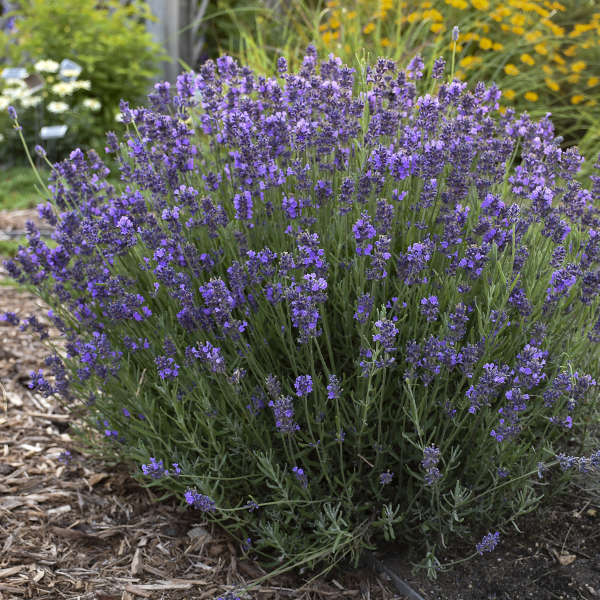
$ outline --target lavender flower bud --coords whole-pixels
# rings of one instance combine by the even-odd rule
[[[491,552],[495,549],[499,542],[500,538],[499,532],[495,532],[494,534],[488,533],[476,546],[477,551],[481,556],[485,552]]]

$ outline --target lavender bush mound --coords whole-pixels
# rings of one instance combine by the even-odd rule
[[[120,107],[128,130],[123,141],[108,133],[107,151],[120,161],[122,191],[105,183],[107,170],[97,154],[77,151],[55,167],[51,188],[54,202],[39,206],[40,216],[57,228],[50,248],[30,224],[29,243],[7,267],[14,279],[33,286],[52,307],[49,317],[66,338],[66,354],[52,353],[44,370],[32,374],[31,387],[46,395],[59,394],[70,407],[85,405],[88,442],[108,454],[134,462],[140,478],[223,525],[249,554],[271,565],[314,567],[343,560],[357,562],[362,551],[392,538],[421,549],[430,568],[440,567],[434,553],[457,535],[472,540],[474,556],[501,544],[498,530],[537,505],[551,480],[553,490],[573,472],[598,470],[600,453],[580,457],[597,413],[600,268],[600,176],[585,189],[574,179],[582,161],[576,150],[561,151],[549,118],[533,123],[528,116],[497,112],[500,89],[479,84],[471,91],[461,82],[423,81],[418,57],[403,71],[386,59],[358,74],[332,56],[321,63],[310,46],[299,73],[291,74],[280,58],[277,77],[261,77],[225,56],[179,78],[175,89],[159,83],[146,108]],[[22,324],[45,333],[34,316]],[[17,323],[21,317],[12,313],[3,318]]]

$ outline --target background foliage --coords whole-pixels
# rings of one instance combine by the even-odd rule
[[[83,67],[79,79],[90,81],[93,97],[100,101],[101,107],[97,112],[85,115],[92,125],[78,130],[72,126],[72,134],[66,141],[73,147],[77,145],[103,147],[105,131],[114,128],[120,100],[124,99],[134,103],[143,102],[161,61],[166,59],[165,50],[155,43],[146,29],[145,20],[152,17],[146,4],[137,0],[124,5],[117,0],[106,0],[100,4],[94,0],[81,0],[74,4],[71,0],[21,0],[18,10],[7,14],[5,18],[15,17],[12,28],[0,32],[0,48],[6,49],[2,67],[26,67],[31,73],[33,64],[40,60],[50,59],[59,62],[67,57]],[[13,151],[19,151],[19,145],[10,145]]]

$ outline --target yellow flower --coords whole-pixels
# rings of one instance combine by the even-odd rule
[[[591,107],[596,106],[597,102],[595,99],[592,99],[585,103],[587,104],[584,105]]]
[[[323,41],[326,45],[339,38],[339,31],[331,32],[332,31],[328,31],[323,34]]]
[[[575,45],[570,46],[570,47],[563,51],[563,54],[566,56],[571,57],[575,56],[577,50],[577,46]]]
[[[546,10],[541,7],[534,4],[533,6],[532,4],[532,10],[542,17],[545,18],[550,17],[550,13]]]
[[[566,34],[564,28],[557,25],[550,20],[546,18],[542,18],[539,22],[545,26],[545,27],[549,28],[556,37],[562,37]]]
[[[599,81],[600,83],[600,78],[595,76],[588,78],[587,85],[588,87],[592,87],[598,84]]]
[[[510,30],[510,28],[507,24],[503,23],[501,25],[501,29],[506,32]]]
[[[367,35],[374,31],[376,27],[374,23],[370,22],[363,28],[363,33]]]
[[[339,28],[341,24],[338,18],[333,18],[329,20],[329,26],[331,29],[335,29]]]
[[[546,77],[545,82],[547,86],[547,87],[553,91],[557,92],[561,89],[558,83],[552,79]]]
[[[388,37],[383,37],[385,38],[382,38],[380,43],[382,47],[387,47],[391,46],[391,42]]]
[[[472,55],[468,55],[463,58],[459,61],[459,66],[463,67],[468,69],[471,65],[478,61],[478,57]]]
[[[577,37],[582,34],[586,32],[594,29],[596,27],[591,23],[587,24],[576,24],[571,32],[570,31],[569,37],[572,38]]]
[[[509,16],[511,13],[510,9],[508,9],[504,7],[498,7],[498,8],[491,12],[490,14],[491,18],[497,22],[503,21],[502,20],[504,16]]]
[[[510,63],[506,65],[505,64],[504,70],[507,75],[518,75],[520,71],[519,70],[514,64]]]
[[[572,71],[576,73],[580,72],[585,69],[587,65],[586,65],[585,61],[579,61],[572,63],[571,68]]]
[[[501,51],[504,47],[504,45],[498,42],[495,42],[492,47],[494,51]]]
[[[319,25],[319,31],[321,32],[326,31],[329,27],[327,23],[326,23]]]
[[[430,9],[432,10],[427,10],[423,12],[423,18],[424,20],[443,21],[444,19],[443,15],[438,11],[435,9]]]
[[[513,27],[512,30],[514,34],[519,35],[519,36],[524,35],[526,30],[522,27],[518,26],[520,27]]]
[[[500,106],[498,110],[499,110],[500,114],[504,115],[506,113],[507,107],[505,106]]]
[[[353,19],[357,16],[357,12],[355,11],[350,11],[346,14],[346,18],[349,19]]]
[[[543,66],[542,64],[542,69],[546,75],[551,75],[553,74],[553,70],[549,65],[545,64]]]
[[[508,89],[503,91],[503,95],[507,100],[511,100],[516,96],[516,92],[515,91],[511,89]]]
[[[542,33],[538,30],[527,33],[524,38],[529,42],[531,43],[535,43],[542,35]]]
[[[329,0],[327,3],[327,7],[331,8],[335,8],[339,6],[339,0]]]
[[[479,44],[480,48],[484,50],[488,50],[492,48],[493,47],[493,43],[491,39],[484,37],[480,39]]]
[[[412,24],[413,23],[422,17],[420,12],[411,12],[407,17],[407,21]]]
[[[434,33],[439,33],[445,31],[445,27],[443,23],[433,23],[430,28],[430,30]]]
[[[479,10],[484,11],[489,9],[489,0],[471,0],[471,3],[475,9]]]
[[[451,6],[460,10],[463,10],[468,8],[468,3],[464,0],[445,0],[446,4],[447,4]]]
[[[567,80],[568,82],[573,84],[578,83],[578,82],[580,79],[580,75],[576,73],[574,74],[570,74],[567,78]]]
[[[535,61],[531,55],[524,53],[525,54],[521,54],[520,59],[522,62],[532,67],[535,63]]]
[[[535,52],[541,55],[547,55],[548,53],[545,43],[542,42],[537,44],[534,47]]]
[[[525,24],[526,20],[524,15],[520,13],[516,13],[510,20],[511,23],[515,26],[521,27]]]
[[[528,101],[536,102],[539,98],[538,94],[536,92],[528,91],[530,92],[526,92],[524,96]]]
[[[554,55],[553,53],[552,60],[555,62],[560,65],[564,65],[565,64],[565,60],[558,54],[555,53]]]
[[[579,94],[571,97],[571,103],[575,105],[576,105],[582,102],[585,98],[585,96],[581,94]]]

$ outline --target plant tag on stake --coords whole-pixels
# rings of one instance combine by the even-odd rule
[[[63,59],[60,64],[58,76],[60,80],[67,82],[73,81],[77,79],[83,68],[80,65],[69,59]]]
[[[10,79],[19,79],[17,80],[25,79],[28,75],[27,70],[23,68],[7,68],[3,70],[1,75],[3,79],[9,80]]]
[[[64,137],[68,129],[67,125],[56,125],[54,126],[46,126],[41,128],[40,133],[41,138],[45,140],[50,139],[56,139]]]

